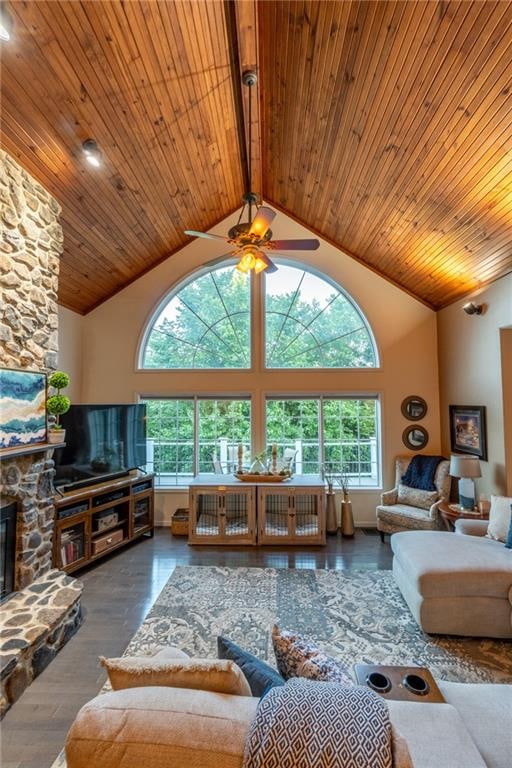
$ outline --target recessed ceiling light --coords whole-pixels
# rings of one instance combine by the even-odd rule
[[[98,147],[97,142],[93,139],[88,139],[82,143],[82,147],[85,157],[88,163],[95,167],[100,167],[101,164],[102,154]]]
[[[12,18],[8,12],[5,3],[1,2],[0,5],[0,40],[5,41],[9,41],[12,33],[13,25]]]

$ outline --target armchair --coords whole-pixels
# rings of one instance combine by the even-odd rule
[[[381,496],[381,504],[376,508],[377,522],[377,527],[383,542],[385,533],[390,534],[405,530],[436,530],[442,527],[438,521],[438,508],[441,503],[448,499],[450,488],[449,461],[445,460],[439,463],[434,479],[435,491],[427,491],[406,487],[401,480],[413,456],[400,456],[396,458],[395,481],[395,486],[392,490],[384,492]]]

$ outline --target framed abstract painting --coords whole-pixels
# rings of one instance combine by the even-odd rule
[[[450,425],[451,451],[455,453],[461,453],[473,455],[487,462],[486,411],[485,406],[469,406],[449,405]]]
[[[20,370],[7,369],[1,368],[0,373],[0,448],[10,448],[45,442],[47,437],[46,408],[46,374],[39,372]]]

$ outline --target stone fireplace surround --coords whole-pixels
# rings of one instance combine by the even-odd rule
[[[0,717],[45,667],[79,626],[81,621],[80,597],[81,583],[52,567],[54,515],[52,479],[54,471],[53,448],[47,445],[35,445],[19,450],[2,450],[0,494],[17,503],[14,593],[1,605],[0,640]],[[59,204],[6,153],[0,151],[0,283],[2,290],[2,309],[0,325],[0,365],[5,368],[35,370],[49,373],[57,367],[58,341],[58,319],[57,294],[59,267],[63,244]]]

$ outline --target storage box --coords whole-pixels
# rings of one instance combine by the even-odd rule
[[[173,536],[188,536],[189,530],[189,508],[179,508],[172,514],[171,525],[171,532]]]
[[[97,527],[97,533],[105,530],[110,529],[116,525],[119,521],[119,513],[116,511],[110,510],[106,510],[103,512],[97,514],[95,518]]]
[[[114,546],[122,541],[124,537],[123,529],[119,529],[92,540],[92,554],[96,555]]]

